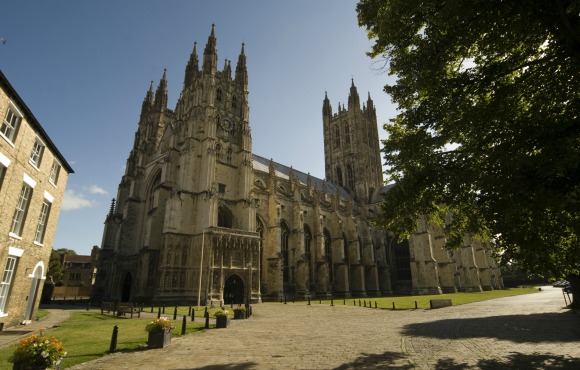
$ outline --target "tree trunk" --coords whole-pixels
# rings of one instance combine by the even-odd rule
[[[576,309],[580,309],[580,276],[575,274],[572,274],[567,277],[567,280],[571,283],[572,302],[568,307],[569,308]]]

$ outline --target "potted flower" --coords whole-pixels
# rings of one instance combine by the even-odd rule
[[[216,319],[216,328],[227,328],[228,325],[230,320],[229,315],[229,311],[222,309],[220,309],[214,313],[214,315]]]
[[[175,328],[172,324],[171,320],[166,317],[160,317],[162,318],[157,318],[147,324],[145,329],[148,333],[148,339],[147,343],[149,348],[161,348],[165,347],[171,343],[171,331]]]
[[[236,307],[233,309],[234,313],[234,319],[245,319],[246,317],[246,309],[245,307],[240,305],[241,306]]]
[[[64,351],[62,343],[58,339],[53,336],[47,336],[43,335],[43,329],[38,336],[34,334],[20,341],[15,351],[9,360],[14,363],[13,370],[39,370],[52,369],[56,370],[60,369],[60,362],[68,353]]]

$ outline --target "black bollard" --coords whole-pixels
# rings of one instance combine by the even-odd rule
[[[186,317],[184,314],[182,322],[182,326],[181,335],[185,335],[186,331]]]
[[[343,305],[347,304],[346,303],[346,301],[344,298],[343,300]]]
[[[195,311],[193,310],[192,309],[190,313],[191,317],[191,321],[194,322],[195,318],[194,320],[195,316]]]
[[[353,305],[356,306],[356,302],[357,301],[353,300]]]
[[[204,314],[203,317],[204,317],[208,314],[208,310],[207,305],[204,310]]]
[[[333,302],[333,298],[331,298],[331,306],[334,306]]]
[[[174,309],[173,320],[176,320],[177,316],[177,307],[176,305]]]
[[[360,308],[361,306],[361,300],[359,298],[358,302]]]
[[[119,329],[117,325],[115,325],[113,331],[110,346],[110,352],[115,352],[116,350],[117,345],[118,329]]]
[[[154,309],[154,304],[152,304],[151,307],[150,313],[153,313]]]
[[[209,329],[209,313],[206,312],[205,315],[205,329]]]
[[[375,300],[375,310],[377,307],[377,302]]]
[[[158,311],[157,318],[160,318],[161,316],[161,307],[158,307]]]
[[[162,307],[162,313],[165,314],[165,304],[163,304]]]
[[[417,309],[418,308],[417,301],[415,301],[415,309]]]
[[[395,310],[395,304],[396,303],[392,302],[392,310]]]
[[[192,308],[193,307],[189,306],[188,316],[190,316],[192,312]]]
[[[286,295],[284,295],[284,304],[287,304]]]
[[[321,304],[321,299],[319,299],[319,304]]]

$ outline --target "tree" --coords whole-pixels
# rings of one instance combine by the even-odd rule
[[[384,87],[400,110],[398,116],[385,125],[389,137],[383,141],[387,172],[394,185],[385,197],[379,222],[401,235],[409,235],[415,228],[416,219],[428,214],[431,220],[445,226],[448,248],[458,247],[465,233],[495,241],[501,262],[515,261],[528,272],[555,278],[567,277],[573,283],[574,305],[580,307],[580,202],[580,5],[578,1],[502,0],[469,1],[457,0],[361,0],[357,6],[359,25],[364,26],[374,43],[369,56],[384,58],[388,73],[395,77],[395,82]]]

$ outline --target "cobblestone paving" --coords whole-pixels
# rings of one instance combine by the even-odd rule
[[[203,369],[207,370],[282,369],[553,369],[580,369],[580,313],[574,314],[562,309],[563,301],[560,289],[546,288],[540,293],[433,310],[389,311],[338,305],[333,307],[314,304],[265,304],[253,306],[254,314],[250,320],[235,320],[228,329],[211,330],[174,339],[167,348],[113,354],[94,361],[69,368],[74,370],[89,369]]]

